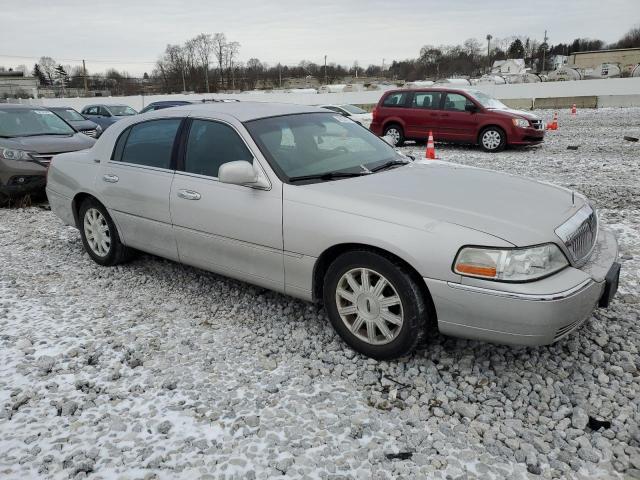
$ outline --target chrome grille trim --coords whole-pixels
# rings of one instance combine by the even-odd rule
[[[544,128],[544,123],[542,120],[538,119],[533,119],[535,120],[530,120],[531,125],[537,130],[543,130]]]
[[[564,243],[569,253],[574,264],[579,266],[585,263],[592,252],[597,240],[598,230],[598,220],[597,215],[593,208],[587,203],[568,220],[563,224],[556,228],[555,232]]]

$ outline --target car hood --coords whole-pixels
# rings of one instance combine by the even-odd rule
[[[39,153],[60,153],[80,150],[92,147],[95,142],[95,140],[81,133],[76,133],[69,136],[48,135],[27,137],[5,138],[0,138],[0,144],[5,147],[29,151]]]
[[[418,161],[411,164],[391,170],[365,176],[301,186],[305,190],[304,195],[296,196],[305,202],[420,229],[428,228],[435,222],[445,222],[469,228],[495,236],[516,246],[527,246],[558,240],[554,230],[575,213],[587,200],[583,197],[563,188],[525,178],[483,169],[436,161]]]
[[[75,129],[80,131],[83,130],[91,130],[96,129],[98,125],[94,122],[89,120],[80,120],[76,121],[68,121],[68,123],[72,125]]]
[[[539,120],[540,117],[530,112],[519,110],[507,108],[498,108],[494,109],[488,109],[493,113],[503,114],[505,117],[512,118],[514,117],[523,118],[530,120]]]

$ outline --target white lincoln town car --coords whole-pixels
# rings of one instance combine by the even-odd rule
[[[573,332],[597,306],[606,307],[616,292],[619,273],[616,237],[600,226],[594,206],[583,196],[566,189],[502,173],[437,161],[415,161],[395,151],[387,142],[343,116],[320,108],[281,104],[240,102],[175,107],[121,120],[105,131],[92,149],[55,156],[48,174],[47,193],[52,209],[64,222],[78,228],[88,255],[100,265],[110,266],[126,261],[136,249],[311,301],[322,301],[335,331],[355,350],[380,360],[406,355],[437,328],[443,334],[502,343],[532,345],[549,344]]]

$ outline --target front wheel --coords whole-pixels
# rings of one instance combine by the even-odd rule
[[[131,252],[120,240],[117,230],[113,221],[104,206],[94,199],[87,199],[81,204],[79,212],[80,225],[80,231],[84,247],[91,258],[97,263],[104,266],[112,266],[122,263],[130,258]]]
[[[479,137],[479,142],[481,147],[484,151],[491,152],[496,152],[500,151],[504,149],[506,145],[506,135],[503,130],[497,127],[488,127],[482,131]]]
[[[325,276],[323,293],[325,309],[333,326],[342,339],[355,350],[374,359],[392,359],[411,353],[416,347],[425,334],[428,314],[424,297],[414,278],[401,263],[394,259],[369,250],[359,250],[346,253],[337,258],[329,267]]]
[[[399,147],[404,143],[404,134],[402,129],[399,125],[394,124],[387,126],[384,130],[383,136],[391,138],[394,146]]]

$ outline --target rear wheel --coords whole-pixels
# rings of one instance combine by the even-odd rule
[[[120,240],[117,230],[113,221],[104,206],[94,199],[87,199],[81,205],[79,211],[80,227],[80,231],[84,247],[91,258],[97,263],[104,266],[113,266],[126,261],[131,257],[131,251]]]
[[[358,352],[376,359],[392,359],[411,353],[425,334],[428,313],[424,296],[413,277],[399,261],[370,250],[358,250],[345,253],[336,259],[329,267],[325,276],[323,294],[325,307],[332,325],[345,342]]]
[[[404,135],[403,128],[396,124],[388,125],[384,130],[384,136],[391,138],[394,146],[402,146],[405,140]]]
[[[500,151],[504,149],[506,145],[506,135],[504,131],[498,127],[491,126],[484,129],[480,134],[479,139],[479,143],[482,149],[488,152],[496,152]]]

